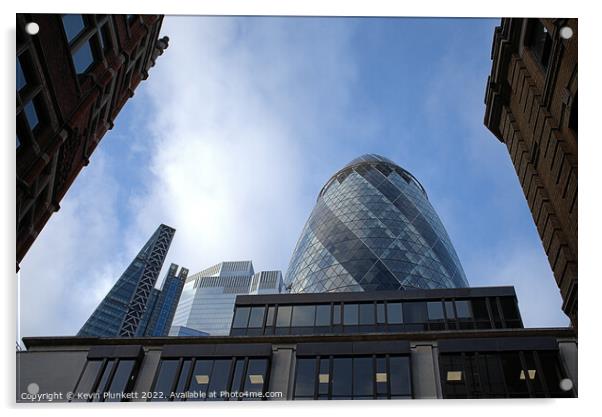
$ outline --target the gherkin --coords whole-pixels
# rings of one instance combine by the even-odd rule
[[[286,277],[293,293],[360,291],[467,287],[468,283],[459,260],[443,225],[429,201],[425,190],[413,175],[390,160],[379,155],[369,154],[355,159],[333,175],[320,192],[315,206],[303,230],[292,256]]]

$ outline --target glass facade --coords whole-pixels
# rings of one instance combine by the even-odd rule
[[[231,327],[234,307],[236,296],[240,294],[271,294],[283,292],[283,279],[280,271],[262,271],[255,274],[251,260],[239,262],[223,262],[191,276],[186,280],[169,334],[174,337],[181,326],[214,335],[228,335]]]
[[[441,354],[439,358],[440,374],[444,398],[485,398],[574,397],[575,393],[570,389],[564,391],[561,387],[561,381],[568,377],[559,359],[558,350],[524,350],[519,351],[491,352],[493,351],[450,353]]]
[[[274,304],[266,303],[262,300],[263,305],[236,305],[230,336],[327,334],[347,333],[402,332],[512,328],[523,328],[522,322],[515,297],[511,296],[499,296],[464,298],[451,298],[424,300],[391,299],[378,300],[376,293],[372,301],[350,301],[323,303],[306,301],[302,304],[289,305],[285,302]]]
[[[149,300],[152,301],[155,284],[175,233],[175,229],[161,224],[153,235],[138,254],[107,295],[88,319],[76,335],[80,336],[115,337],[132,337],[137,334],[140,324],[144,322],[144,318]]]
[[[395,399],[412,398],[412,392],[410,368],[410,358],[406,356],[387,355],[353,356],[327,356],[297,357],[296,364],[294,395],[294,399],[299,400],[307,399],[330,400],[361,399]]]
[[[147,304],[147,308],[137,332],[137,336],[167,336],[169,332],[188,272],[187,268],[181,268],[180,273],[177,275],[178,265],[172,263],[163,282],[161,291],[154,288]]]
[[[408,288],[452,288],[468,286],[462,267],[445,229],[427,197],[425,190],[412,175],[391,161],[378,155],[371,154],[362,156],[352,161],[332,177],[321,190],[315,206],[302,232],[291,259],[286,278],[293,293],[392,290]]]
[[[267,388],[269,358],[241,357],[182,357],[161,360],[154,384],[152,401],[221,401],[260,400],[265,399],[264,394]]]

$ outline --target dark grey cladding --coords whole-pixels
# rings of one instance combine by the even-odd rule
[[[292,257],[287,273],[286,279],[294,293],[389,290],[409,288],[451,288],[468,286],[462,267],[445,229],[430,203],[423,187],[411,174],[388,159],[374,154],[358,157],[339,171],[328,181],[319,194],[317,202],[303,230]]]

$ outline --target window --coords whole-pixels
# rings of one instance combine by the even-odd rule
[[[560,390],[559,386],[560,380],[564,378],[564,374],[561,368],[557,351],[505,351],[495,352],[443,353],[439,359],[442,385],[444,398],[511,398],[534,397],[572,397],[574,393]]]
[[[388,302],[387,305],[387,322],[390,324],[398,324],[402,323],[402,304],[400,303],[396,303]]]
[[[73,55],[73,61],[77,74],[84,74],[93,63],[94,61],[91,48],[89,43],[84,43]]]
[[[401,356],[377,355],[350,357],[346,356],[306,357],[297,358],[295,377],[294,399],[333,399],[412,398],[409,357]]]
[[[385,304],[383,303],[377,303],[377,324],[383,324],[386,322],[385,309]],[[401,316],[401,305],[400,307],[400,318]]]
[[[294,394],[296,399],[307,398],[312,399],[314,398],[315,376],[315,372],[316,362],[315,358],[298,358],[296,364],[295,389]]]
[[[357,304],[345,304],[343,309],[344,313],[344,325],[357,325],[358,323],[358,315],[359,309]]]
[[[77,75],[82,75],[89,71],[95,62],[103,60],[106,52],[113,48],[112,33],[113,33],[112,18],[108,15],[80,15],[68,14],[62,16],[62,21],[65,34],[72,57],[73,64]]]
[[[359,304],[359,325],[375,325],[375,307],[373,303],[368,304]]]
[[[331,306],[329,305],[318,305],[316,308],[316,318],[315,325],[318,326],[330,326],[330,316]]]
[[[297,305],[293,307],[292,316],[292,327],[313,327],[315,319],[316,306]]]
[[[534,56],[544,70],[547,70],[551,54],[552,44],[552,40],[550,35],[547,30],[547,29],[539,19],[531,19],[531,25],[528,44]]]
[[[263,322],[265,310],[265,307],[252,307],[249,318],[249,322],[248,327],[251,328],[259,328],[263,327]]]
[[[425,323],[427,320],[426,303],[422,302],[407,302],[403,304],[403,314],[405,323]]]
[[[121,394],[131,392],[135,377],[135,369],[138,362],[134,359],[130,359],[109,358],[101,359],[88,360],[77,384],[74,390],[74,397],[69,401],[76,402],[104,402],[125,401]]]
[[[234,401],[242,399],[260,399],[267,386],[267,380],[268,358],[238,358],[234,357],[210,358],[199,358],[163,359],[160,363],[152,391],[158,394],[150,401]],[[239,394],[244,391],[248,392],[248,398]]]
[[[67,14],[62,16],[63,25],[68,42],[72,43],[84,29],[85,27],[83,16],[78,14]]]
[[[291,311],[292,307],[290,306],[279,306],[278,309],[277,316],[276,327],[288,327],[290,326],[291,318]]]
[[[21,65],[19,57],[17,57],[16,62],[16,87],[17,91],[21,90],[27,85],[27,81]]]
[[[442,302],[439,301],[435,302],[427,302],[428,319],[431,320],[443,320],[444,318],[443,307]]]
[[[472,313],[471,308],[470,301],[464,300],[457,301],[459,300],[455,301],[457,314],[458,319],[465,319],[472,318]]]
[[[246,328],[247,326],[248,321],[250,312],[250,308],[248,307],[238,307],[237,309],[236,307],[235,315],[233,321],[232,327],[235,328]]]

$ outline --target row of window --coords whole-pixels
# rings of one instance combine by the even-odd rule
[[[465,300],[407,301],[395,301],[360,303],[340,303],[309,305],[298,305],[240,306],[236,307],[230,335],[299,334],[350,332],[406,331],[488,328],[518,328],[522,326],[515,299],[511,297],[492,297],[488,298]]]
[[[535,397],[574,397],[575,393],[564,371],[557,351],[521,351],[441,353],[438,359],[443,398],[512,398]],[[294,384],[292,388],[292,398],[297,400],[370,399],[392,399],[413,398],[411,364],[409,355],[391,354],[373,355],[322,355],[297,357],[294,366]],[[142,399],[150,401],[231,401],[268,399],[267,393],[270,370],[270,359],[266,357],[236,357],[185,357],[161,360],[151,389]],[[106,358],[87,361],[74,390],[73,402],[101,402],[125,400],[120,394],[132,392],[140,360],[128,358]]]
[[[350,357],[309,357],[297,358],[296,365],[294,393],[294,399],[316,399],[320,400],[335,399],[379,399],[412,398],[410,363],[409,357],[382,355],[372,355],[374,356]]]
[[[98,359],[88,361],[82,374],[74,390],[74,396],[71,401],[74,402],[108,402],[121,401],[120,393],[130,392],[133,388],[133,384],[135,377],[134,371],[136,367],[136,361],[133,359]]]
[[[259,400],[263,399],[267,387],[268,369],[268,358],[231,357],[215,359],[207,358],[192,358],[166,359],[162,360],[152,389],[153,395],[150,401],[220,401]]]
[[[557,352],[551,351],[530,351],[518,352],[510,351],[497,353],[465,353],[441,354],[439,358],[440,371],[444,398],[508,398],[531,397],[574,397],[571,385],[561,387],[564,376]]]

